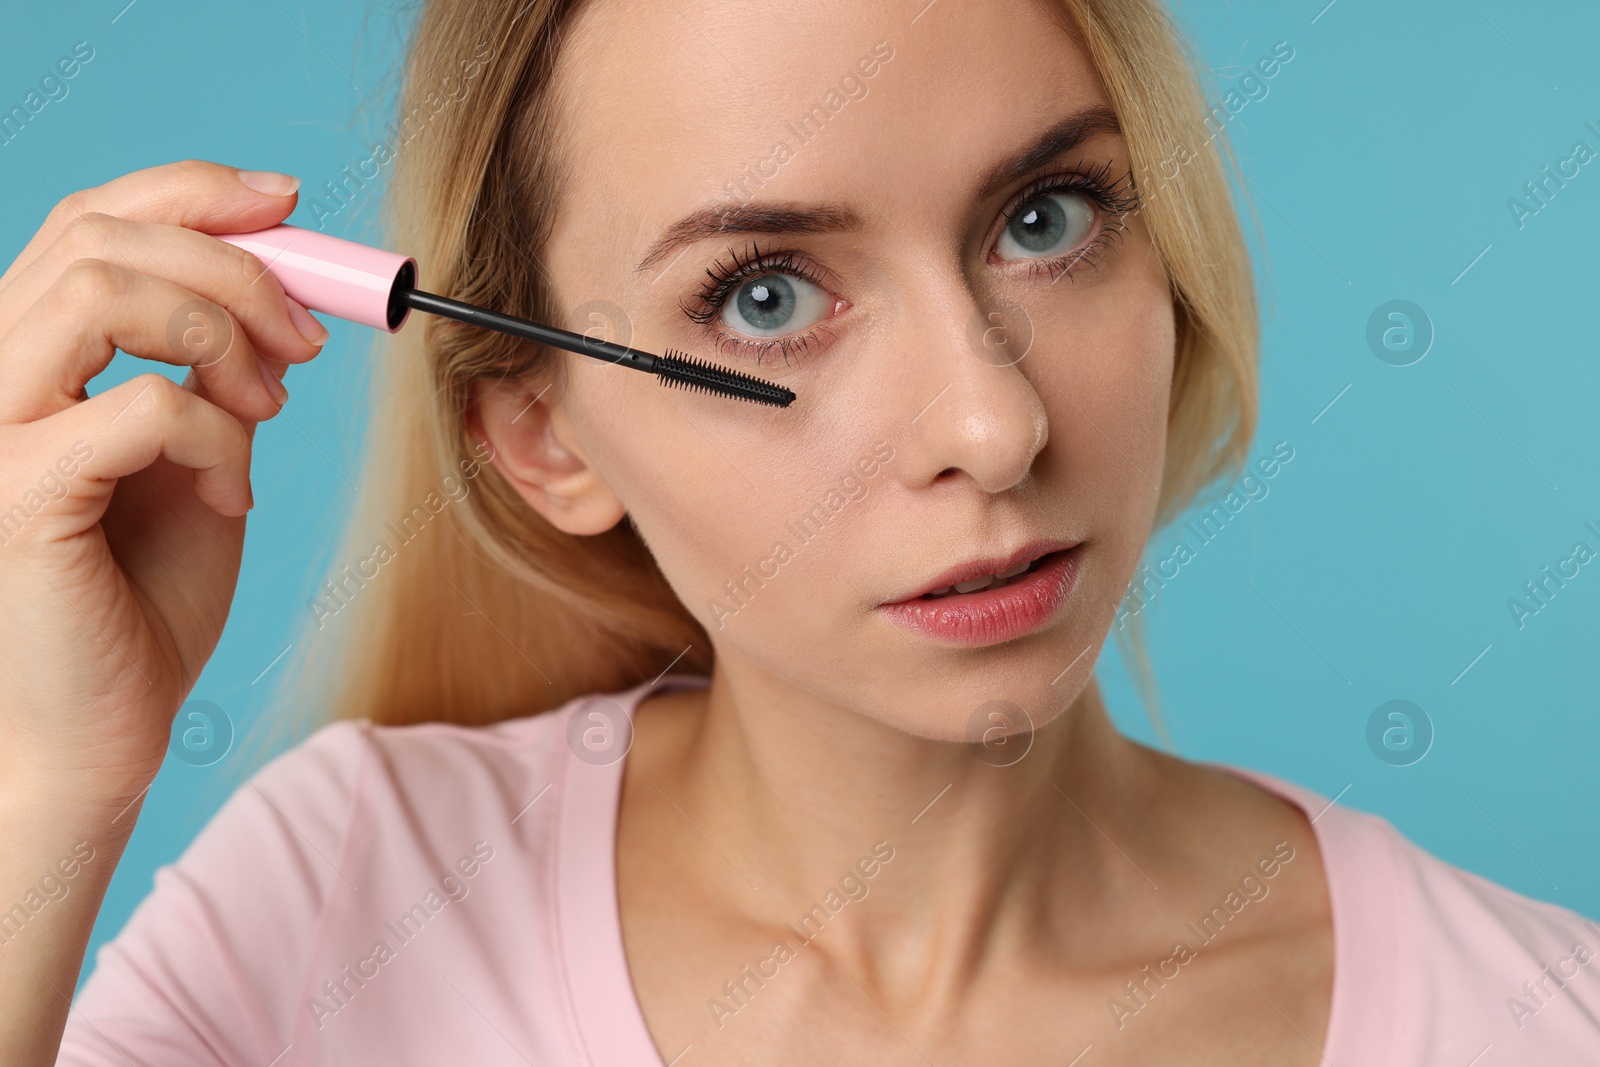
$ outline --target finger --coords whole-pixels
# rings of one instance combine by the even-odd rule
[[[329,332],[300,305],[292,301],[267,266],[254,254],[208,235],[171,224],[130,220],[90,211],[71,221],[48,248],[13,279],[0,302],[0,337],[12,327],[72,263],[85,258],[103,259],[146,275],[165,278],[227,308],[244,327],[259,353],[286,362],[303,362],[315,356]]]
[[[194,393],[202,399],[215,403],[215,399],[200,379],[197,370],[191,369],[182,382],[182,387]],[[284,378],[290,364],[282,362],[262,359],[261,362],[268,372],[281,382]],[[257,419],[240,417],[239,421],[243,427],[249,440],[253,441],[258,424]]]
[[[263,376],[261,362],[247,335],[223,307],[167,280],[98,259],[84,259],[72,263],[0,344],[0,366],[5,370],[0,395],[0,423],[33,422],[81,403],[87,382],[107,367],[118,348],[132,355],[174,365],[190,365],[217,404],[240,418],[268,419],[280,409],[278,379]]]
[[[130,219],[168,223],[208,233],[252,232],[281,222],[294,210],[298,179],[270,172],[246,171],[206,161],[185,160],[123,175],[98,187],[72,193],[59,202],[13,264],[0,279],[0,292],[53,242],[71,221],[84,213],[97,212]]]
[[[160,374],[142,374],[41,423],[0,429],[7,437],[26,436],[27,448],[8,440],[4,482],[48,483],[51,493],[13,494],[20,504],[0,514],[0,530],[7,545],[20,538],[37,543],[74,536],[101,521],[118,480],[147,469],[159,456],[192,471],[195,497],[224,517],[242,516],[253,503],[249,483],[250,439],[236,418]]]

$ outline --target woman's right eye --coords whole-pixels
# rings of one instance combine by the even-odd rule
[[[830,296],[816,284],[792,274],[770,273],[752,278],[737,286],[724,302],[721,314],[723,324],[731,330],[750,337],[773,337],[807,329],[825,317],[830,305]]]

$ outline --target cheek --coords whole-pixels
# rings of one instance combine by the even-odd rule
[[[1060,441],[1075,460],[1075,473],[1096,482],[1133,480],[1144,493],[1154,493],[1159,485],[1164,456],[1175,344],[1175,324],[1172,306],[1165,288],[1144,285],[1087,306],[1070,309],[1047,327],[1052,335],[1061,339],[1046,356],[1049,381],[1037,382],[1049,412],[1052,444]]]
[[[857,463],[873,454],[867,421],[843,405],[821,417],[831,422],[776,422],[764,409],[728,400],[667,391],[637,372],[599,365],[574,367],[570,388],[574,412],[605,412],[604,418],[587,417],[582,432],[594,462],[602,470],[680,601],[714,636],[731,644],[775,648],[789,635],[828,630],[827,601],[815,595],[816,583],[834,569],[833,554],[851,545],[847,531],[868,511],[889,477],[880,470],[872,479],[862,479]]]
[[[1175,350],[1175,320],[1172,306],[1164,288],[1152,298],[1134,302],[1121,320],[1121,337],[1108,343],[1106,352],[1116,351],[1120,340],[1120,356],[1108,370],[1107,390],[1104,401],[1125,428],[1120,440],[1137,466],[1148,475],[1148,481],[1159,485],[1164,458]]]
[[[1165,456],[1175,339],[1173,309],[1164,280],[1151,280],[1062,311],[1046,335],[1061,338],[1046,355],[1047,369],[1041,369],[1038,385],[1050,419],[1049,455],[1061,491],[1090,517],[1100,541],[1131,566],[1148,537],[1159,498]]]

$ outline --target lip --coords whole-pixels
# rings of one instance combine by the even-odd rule
[[[1035,541],[1008,556],[976,560],[951,568],[910,595],[879,604],[875,609],[896,624],[939,641],[965,647],[978,647],[1010,640],[1037,629],[1056,615],[1074,587],[1078,569],[1081,543],[1057,541]],[[1000,586],[963,594],[954,593],[930,600],[921,598],[927,593],[987,574],[996,573],[1042,559],[1034,569]]]
[[[931,581],[906,594],[884,601],[883,605],[905,603],[937,590],[987,574],[996,574],[1033,561],[1051,552],[1067,550],[1076,547],[1077,542],[1040,539],[1028,543],[1006,556],[980,558],[950,568]]]

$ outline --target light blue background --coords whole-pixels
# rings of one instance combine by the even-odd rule
[[[1284,439],[1296,452],[1269,489],[1187,564],[1147,609],[1168,722],[1184,755],[1257,767],[1386,818],[1438,856],[1530,895],[1600,916],[1596,635],[1600,635],[1600,563],[1589,565],[1519,631],[1506,602],[1581,539],[1600,550],[1597,451],[1600,161],[1588,165],[1520,230],[1506,202],[1583,140],[1600,151],[1600,63],[1600,9],[1581,0],[1549,0],[1534,10],[1509,0],[1434,0],[1418,3],[1248,1],[1183,5],[1181,13],[1224,92],[1238,71],[1287,40],[1296,55],[1228,125],[1270,255],[1257,259],[1266,313],[1262,420],[1252,457]],[[314,226],[308,195],[366,154],[387,118],[405,16],[383,6],[274,0],[219,4],[190,0],[98,1],[13,10],[0,46],[0,100],[9,109],[79,39],[91,42],[96,56],[0,155],[0,249],[9,261],[60,195],[159,162],[194,156],[301,175],[303,206],[290,221]],[[238,594],[224,639],[192,695],[217,702],[247,731],[261,712],[275,659],[294,638],[350,500],[361,440],[366,329],[329,320],[333,335],[322,358],[290,375],[290,408],[258,431],[253,514]],[[91,950],[120,928],[161,864],[174,859],[237,780],[229,759],[205,769],[169,760],[152,789],[97,926]],[[1375,707],[1397,697],[1421,705],[1437,731],[1431,751],[1413,766],[1388,766],[1367,747],[1366,724]],[[1431,352],[1407,368],[1380,362],[1365,342],[1370,313],[1393,298],[1419,303],[1436,330]],[[1111,646],[1099,667],[1120,723],[1136,737],[1152,736]],[[360,237],[375,214],[373,200],[341,214],[329,231]],[[120,355],[95,391],[136,372]],[[1152,558],[1166,554],[1178,531],[1154,537]]]

